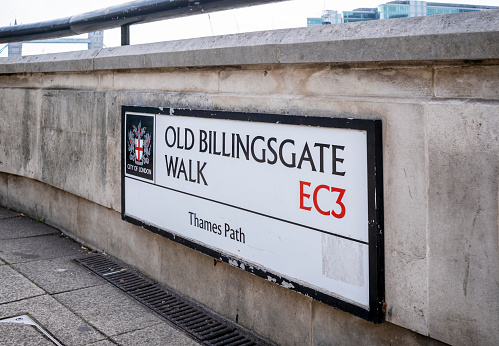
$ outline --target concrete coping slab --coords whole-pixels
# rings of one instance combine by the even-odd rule
[[[7,74],[31,72],[69,72],[122,69],[165,68],[267,64],[388,62],[442,61],[452,60],[478,60],[499,59],[499,10],[489,10],[476,12],[383,20],[330,25],[199,38],[84,51],[21,57],[0,58],[0,74]]]
[[[98,53],[98,49],[93,49],[91,50],[79,51],[26,56],[18,57],[0,58],[0,74],[25,73],[48,72],[88,71],[93,70],[93,59]]]

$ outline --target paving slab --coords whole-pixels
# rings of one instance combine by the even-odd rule
[[[46,236],[41,236],[25,238],[2,240],[0,243],[0,258],[11,264],[18,263],[28,262],[36,260],[49,259],[72,256],[77,257],[81,257],[89,253],[81,248],[79,244],[68,239],[57,235],[48,235]]]
[[[196,341],[149,309],[134,300],[101,278],[74,262],[74,258],[86,257],[89,253],[81,245],[64,236],[55,229],[19,215],[9,218],[0,219],[0,321],[11,317],[27,315],[33,318],[43,328],[65,345],[93,345],[97,346],[124,345],[162,345],[166,344],[181,345],[197,345]],[[38,330],[32,326],[4,321],[0,323],[0,345],[54,345]],[[4,215],[13,216],[1,209]]]
[[[15,269],[30,280],[34,282],[41,288],[49,294],[54,294],[103,284],[107,282],[100,278],[83,267],[74,262],[72,257],[61,258],[20,263],[11,265]]]
[[[45,292],[13,269],[8,266],[0,266],[0,276],[1,280],[0,289],[0,304],[32,297],[41,295],[45,294]]]
[[[54,336],[62,343],[66,345],[85,345],[94,342],[106,339],[103,335],[82,319],[49,295],[40,296],[6,304],[0,304],[0,319],[26,314],[31,316],[46,330]]]
[[[163,321],[152,311],[130,298],[114,287],[107,285],[92,287],[54,295],[53,297],[73,311],[77,311],[79,315],[107,336],[112,336],[129,332],[162,323]]]
[[[88,346],[113,346],[117,345],[115,343],[108,340],[103,340],[93,343],[85,345]]]
[[[0,220],[2,219],[6,219],[15,217],[19,217],[20,215],[21,214],[2,208],[0,208]]]
[[[37,329],[32,326],[28,325],[24,325],[12,323],[0,323],[0,345],[5,346],[17,346],[21,345],[38,346],[54,346],[54,344],[49,340]]]
[[[0,240],[7,239],[13,239],[29,237],[43,235],[55,234],[59,235],[62,233],[60,231],[43,223],[36,221],[26,217],[16,217],[14,218],[10,218],[0,219]]]
[[[179,346],[193,346],[200,345],[200,343],[174,327],[166,323],[162,323],[157,325],[140,330],[138,330],[112,337],[112,340],[121,345],[137,345],[160,346],[165,345],[165,340],[168,340],[168,344]]]

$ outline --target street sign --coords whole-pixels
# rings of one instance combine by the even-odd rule
[[[126,220],[283,286],[337,307],[374,322],[383,321],[382,305],[384,297],[381,120],[371,120],[242,113],[215,111],[123,106],[122,183],[122,217]]]

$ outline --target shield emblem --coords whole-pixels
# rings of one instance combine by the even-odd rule
[[[139,160],[139,163],[142,159],[144,149],[143,148],[143,140],[141,139],[135,139],[135,155],[138,162]]]

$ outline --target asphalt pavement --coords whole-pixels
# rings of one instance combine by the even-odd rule
[[[59,230],[15,212],[0,208],[0,345],[93,345],[97,346],[116,345],[199,345],[198,342],[153,311],[139,303],[103,279],[76,263],[74,259],[87,257],[90,250],[62,234]]]

